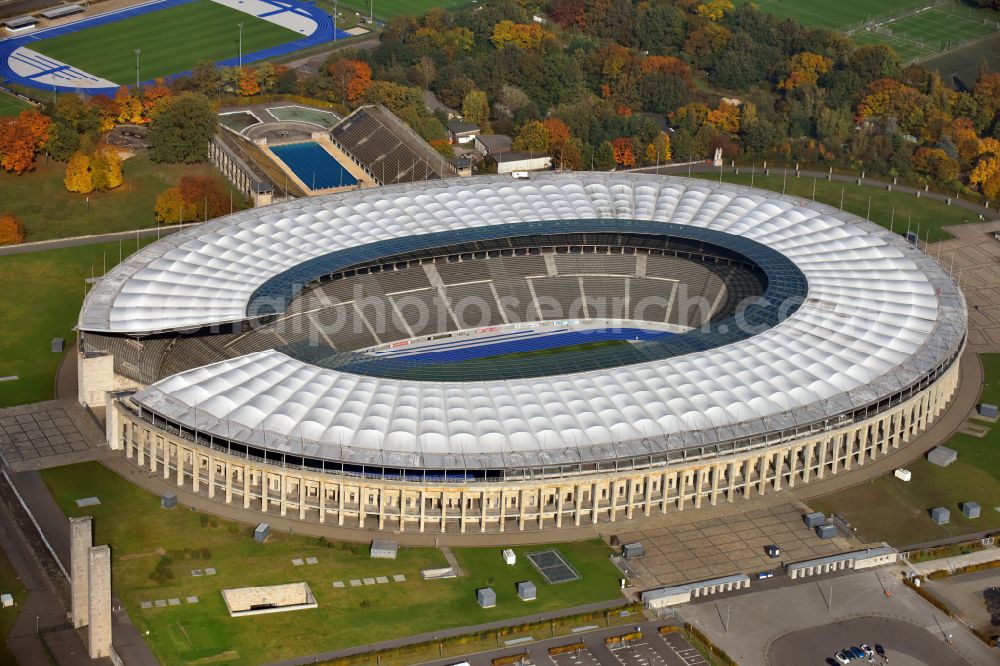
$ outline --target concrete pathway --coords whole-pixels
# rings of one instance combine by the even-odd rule
[[[125,241],[169,236],[185,228],[196,226],[201,223],[188,223],[180,225],[174,225],[140,229],[131,231],[115,232],[60,239],[47,240],[0,247],[0,257],[7,256],[104,243],[116,241],[120,239]]]

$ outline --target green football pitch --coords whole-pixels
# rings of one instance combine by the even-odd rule
[[[339,11],[346,14],[347,11],[356,12],[365,17],[372,13],[375,18],[385,20],[400,16],[419,16],[436,7],[447,9],[453,9],[472,4],[473,0],[373,0],[373,5],[367,0],[338,0]],[[316,4],[332,14],[333,0],[323,0]]]
[[[242,22],[242,47],[245,54],[299,39],[301,34],[208,0],[196,0],[187,4],[176,6],[32,43],[31,49],[87,72],[119,84],[135,83],[136,77],[136,49],[141,49],[139,76],[143,81],[192,69],[201,60],[215,61],[237,57],[239,53],[239,26]]]
[[[814,0],[744,0],[744,2],[753,1],[760,10],[783,18],[790,18],[803,25],[840,31],[879,15],[893,15],[928,4],[928,0],[880,0],[876,3],[869,0],[839,0],[835,2],[825,2]]]

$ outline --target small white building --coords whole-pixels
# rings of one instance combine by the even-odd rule
[[[511,152],[492,154],[491,157],[497,162],[497,173],[502,174],[540,170],[547,170],[552,168],[552,164],[551,157],[547,155],[534,155],[530,153],[513,151]]]
[[[13,596],[9,593],[0,594],[0,607],[6,608],[14,606],[14,601]]]
[[[516,555],[512,549],[504,549],[502,552],[503,559],[506,564],[512,566],[516,564]]]
[[[905,482],[909,482],[912,477],[911,471],[903,468],[899,468],[894,471],[894,476],[899,479]]]

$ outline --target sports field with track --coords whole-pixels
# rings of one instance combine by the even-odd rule
[[[243,24],[242,32],[243,54],[249,53],[299,39],[300,35],[288,29],[208,0],[197,1],[34,42],[31,46],[33,50],[93,74],[117,83],[134,83],[136,78],[135,49],[140,48],[140,79],[147,80],[191,69],[201,60],[214,61],[237,57],[239,53],[239,23]]]

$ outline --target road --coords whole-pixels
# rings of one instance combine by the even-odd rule
[[[131,231],[117,232],[43,241],[0,247],[0,257],[97,244],[123,240],[127,241],[131,240],[164,237],[200,223],[189,223],[181,225],[176,225],[148,228]]]

